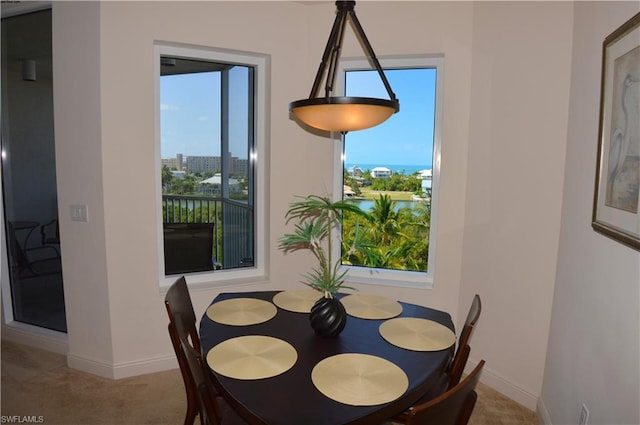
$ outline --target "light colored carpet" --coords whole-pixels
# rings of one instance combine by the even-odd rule
[[[41,417],[43,423],[50,425],[58,424],[63,425],[179,425],[183,423],[186,401],[182,379],[179,369],[113,381],[67,368],[64,356],[9,342],[3,340],[1,354],[1,416]],[[480,384],[478,401],[471,420],[470,425],[539,425],[538,420],[533,412],[508,399],[490,388]]]

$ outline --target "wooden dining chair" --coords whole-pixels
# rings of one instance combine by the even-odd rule
[[[434,399],[411,408],[400,416],[393,418],[394,422],[400,422],[406,425],[467,425],[476,403],[477,395],[475,389],[485,362],[483,359],[465,379],[443,394]]]
[[[165,296],[165,305],[170,320],[168,329],[183,379],[187,398],[187,410],[185,416],[184,425],[194,425],[196,416],[200,415],[200,425],[237,424],[245,424],[244,420],[239,417],[216,391],[206,362],[202,355],[201,345],[196,326],[196,318],[185,278],[181,277],[171,285]]]
[[[185,321],[182,313],[177,313],[174,317],[174,323],[169,325],[169,333],[175,333],[172,338],[177,337],[179,344],[179,349],[186,364],[186,374],[188,377],[194,393],[190,396],[195,399],[195,409],[199,416],[201,425],[221,425],[222,421],[222,416],[218,402],[218,395],[211,381],[208,376],[208,367],[200,351],[195,349],[189,340],[189,318]],[[188,412],[188,418],[193,412]]]
[[[469,343],[477,322],[480,316],[481,310],[481,301],[480,297],[477,293],[474,297],[468,313],[458,341],[458,345],[452,361],[445,374],[448,375],[448,389],[451,389],[459,383],[463,372],[470,354],[471,349]]]
[[[189,339],[188,327],[182,319],[182,314],[178,313],[175,317],[174,323],[169,325],[169,333],[175,332],[175,335],[180,343],[180,350],[187,365],[187,373],[195,391],[197,403],[196,410],[200,419],[200,425],[248,425],[226,402],[218,393],[210,378],[209,371],[209,367],[202,353],[194,348]]]
[[[451,360],[445,369],[445,371],[435,384],[430,388],[428,392],[421,397],[416,404],[421,404],[434,399],[456,386],[459,382],[469,357],[471,348],[469,344],[472,334],[481,312],[481,298],[476,294],[473,299],[457,343],[457,348]],[[402,418],[406,416],[408,410],[394,418],[394,421],[402,421]]]
[[[187,409],[184,421],[184,425],[193,425],[198,411],[198,407],[197,390],[190,373],[188,364],[181,346],[180,331],[184,332],[190,341],[193,348],[199,352],[201,348],[200,342],[196,327],[196,319],[185,278],[181,277],[172,284],[165,295],[165,305],[170,321],[168,328],[171,340],[179,365],[180,370],[183,378],[187,400]],[[176,317],[181,316],[181,329],[177,329],[176,324]]]

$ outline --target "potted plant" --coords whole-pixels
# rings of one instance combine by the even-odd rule
[[[340,269],[341,263],[341,257],[339,253],[334,257],[332,238],[334,233],[340,229],[343,212],[348,211],[366,218],[367,214],[356,205],[347,201],[342,200],[333,202],[328,198],[315,195],[308,195],[291,204],[285,216],[286,221],[296,220],[294,233],[286,234],[280,238],[280,248],[285,252],[307,249],[311,251],[318,261],[318,266],[313,268],[310,272],[305,274],[303,283],[322,294],[321,298],[312,307],[310,317],[311,325],[318,334],[332,336],[338,335],[343,329],[346,323],[346,312],[340,301],[333,296],[342,288],[349,289],[356,289],[344,285],[344,281],[347,271]]]

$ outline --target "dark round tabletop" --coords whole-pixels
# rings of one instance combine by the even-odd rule
[[[287,341],[297,350],[298,359],[292,368],[277,376],[258,380],[242,380],[225,377],[213,371],[218,389],[245,420],[253,424],[288,425],[303,425],[378,424],[411,406],[436,383],[442,374],[455,347],[439,351],[412,351],[394,346],[380,336],[378,329],[383,320],[368,320],[349,316],[344,331],[337,337],[329,338],[316,335],[309,324],[308,314],[292,312],[279,308],[275,317],[263,323],[246,326],[234,326],[219,324],[204,314],[200,323],[200,337],[204,354],[221,342],[231,338],[247,335],[267,335]],[[311,373],[314,366],[324,358],[343,353],[358,353],[374,355],[393,362],[405,372],[409,380],[408,389],[401,397],[389,403],[373,406],[352,406],[333,401],[317,390],[311,379]],[[414,317],[432,320],[455,330],[450,315],[441,311],[406,303],[400,303],[404,309],[398,317]],[[212,303],[227,299],[245,297],[271,301],[279,291],[262,291],[264,292],[223,293],[216,297]]]

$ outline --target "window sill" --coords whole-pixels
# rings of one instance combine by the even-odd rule
[[[196,273],[184,274],[189,288],[198,290],[203,289],[234,288],[246,285],[264,284],[268,283],[268,279],[266,275],[254,268],[250,268],[247,270],[221,270],[203,273]],[[172,275],[162,278],[159,285],[161,295],[164,295],[172,284],[182,275]]]
[[[348,270],[348,274],[345,279],[347,284],[352,283],[377,286],[397,287],[428,290],[433,289],[433,279],[432,275],[423,273],[392,270],[371,269],[362,267],[343,267]]]

